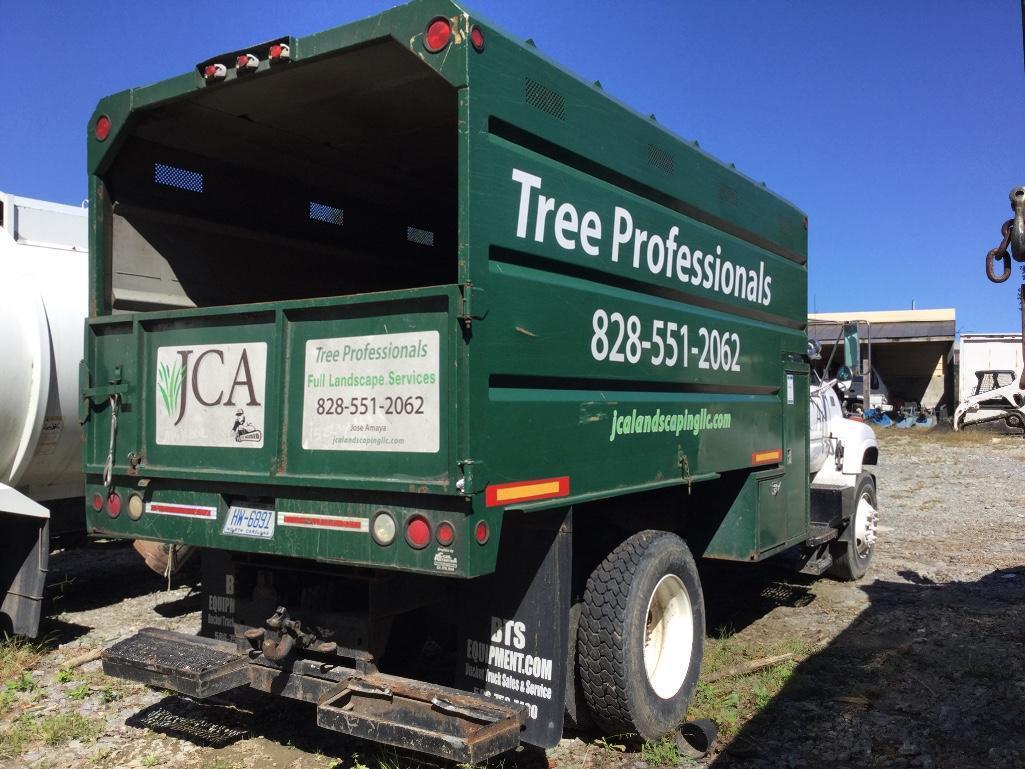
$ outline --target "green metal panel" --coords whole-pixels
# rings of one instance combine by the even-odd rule
[[[119,153],[168,107],[202,97],[206,88],[243,88],[233,70],[223,84],[207,85],[198,71],[103,99],[93,118],[106,113],[115,128],[105,143],[88,138],[91,181],[91,318],[87,326],[85,382],[96,396],[86,431],[88,493],[98,492],[113,423],[105,391],[118,386],[121,400],[113,463],[115,488],[141,493],[148,504],[188,504],[215,511],[212,523],[147,513],[139,521],[88,511],[94,532],[473,577],[494,569],[503,509],[564,505],[650,489],[712,481],[722,473],[763,467],[757,455],[805,444],[785,468],[788,505],[802,488],[807,519],[807,381],[800,406],[786,403],[782,359],[805,351],[807,237],[803,213],[768,191],[449,2],[419,0],[370,19],[290,42],[293,61],[242,76],[254,84],[384,39],[398,43],[457,89],[456,246],[435,258],[456,260],[458,284],[259,304],[111,315],[111,239],[117,192],[106,185]],[[309,388],[324,371],[310,369],[309,351],[321,340],[367,339],[400,334],[436,335],[438,342],[438,428],[435,442],[409,432],[414,451],[342,450],[311,441]],[[187,444],[162,443],[157,433],[176,415],[160,393],[161,362],[224,359],[248,344],[266,356],[265,401],[259,400],[260,438],[249,445]],[[277,530],[273,539],[245,538],[223,531],[229,506],[243,503],[284,514],[297,507],[306,515],[368,520],[377,509],[455,523],[459,545],[439,560],[436,546],[417,552],[401,542],[384,549],[361,537],[301,527]],[[749,558],[798,535],[798,512],[788,533],[780,500],[762,500],[761,486],[745,486],[709,551]],[[456,37],[443,54],[427,54],[422,45],[423,28],[437,15],[452,18]],[[239,367],[225,389],[193,389],[191,394],[235,408],[234,387],[249,385]],[[483,53],[472,51],[466,40],[473,23],[481,24],[488,42]],[[493,533],[485,545],[468,545],[476,522],[487,521]],[[519,497],[504,486],[522,482],[535,491]]]

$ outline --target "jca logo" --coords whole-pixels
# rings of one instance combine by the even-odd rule
[[[234,446],[263,447],[263,414],[265,399],[266,343],[243,344],[199,345],[188,347],[160,347],[157,352],[156,393],[156,436],[158,444],[204,446]]]

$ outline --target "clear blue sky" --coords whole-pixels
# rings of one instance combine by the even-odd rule
[[[998,287],[985,280],[982,257],[999,239],[999,224],[1009,216],[1008,190],[1025,182],[1025,97],[1020,7],[1016,0],[869,2],[686,1],[584,2],[478,0],[469,6],[519,38],[532,37],[542,51],[587,80],[599,79],[609,93],[728,162],[803,208],[810,217],[810,305],[821,311],[886,309],[956,307],[959,331],[1018,330],[1017,275]],[[303,35],[375,13],[393,4],[368,0],[287,2],[277,1],[72,2],[0,0],[4,47],[3,110],[5,131],[0,147],[0,190],[73,204],[86,197],[84,126],[100,96],[181,73],[206,57],[285,34]]]

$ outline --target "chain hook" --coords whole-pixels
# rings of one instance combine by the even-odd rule
[[[1009,235],[1005,236],[1009,241],[1012,258],[1019,263],[1025,262],[1025,187],[1020,186],[1012,189],[1009,195],[1011,207],[1014,212],[1013,222],[1011,226]]]
[[[1011,256],[1008,249],[1010,243],[1014,219],[1009,219],[1001,227],[1002,239],[999,245],[995,248],[990,250],[986,255],[985,263],[986,275],[991,282],[998,283],[1005,282],[1011,275]],[[1003,262],[1003,271],[998,275],[995,271],[995,262],[998,260]]]

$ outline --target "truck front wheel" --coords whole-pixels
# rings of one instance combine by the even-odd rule
[[[859,579],[865,574],[871,562],[877,537],[878,513],[875,481],[870,473],[860,473],[856,484],[854,508],[851,518],[847,523],[833,549],[833,558],[834,562],[829,571],[830,576],[842,581],[851,581]]]
[[[660,737],[682,723],[695,690],[703,652],[704,614],[700,583],[694,560],[684,541],[672,533],[650,530],[631,536],[612,551],[590,575],[585,590],[577,638],[577,660],[583,697],[597,724],[608,734],[635,732],[648,741]]]

